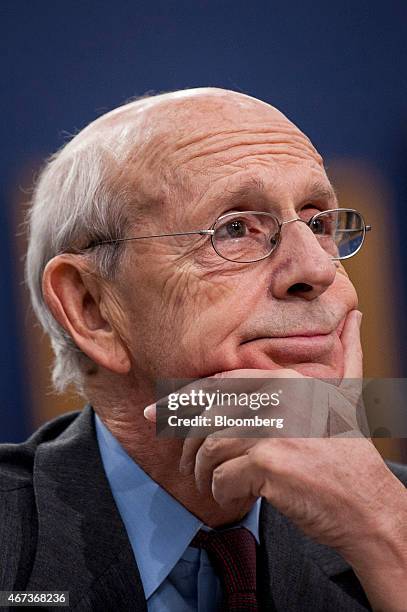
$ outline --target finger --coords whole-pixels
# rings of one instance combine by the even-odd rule
[[[360,329],[362,314],[360,311],[354,310],[348,314],[341,336],[341,341],[343,346],[344,356],[344,378],[357,378],[361,379],[363,375],[363,359],[360,335]]]
[[[277,368],[273,370],[249,369],[240,369],[220,372],[214,375],[213,378],[236,378],[240,379],[251,378],[300,378],[304,377],[300,373],[292,369],[286,368]]]
[[[196,388],[198,382],[200,382],[200,388],[204,389],[206,384],[213,385],[214,379],[219,378],[236,378],[240,379],[251,378],[297,378],[303,376],[294,370],[279,368],[275,370],[243,369],[219,372],[209,377],[194,381],[188,385],[179,389],[176,393],[189,393],[191,389]],[[156,423],[157,419],[157,404],[155,403],[148,406],[144,409],[144,417],[151,422]],[[159,403],[164,405],[168,398],[168,396],[159,400]]]
[[[260,439],[283,436],[283,432],[268,424],[255,426],[245,425],[238,425],[232,426],[218,426],[214,425],[209,428],[206,436],[202,437],[196,428],[191,427],[183,445],[179,468],[180,472],[185,475],[191,475],[195,472],[196,477],[207,481],[207,475],[215,466],[214,462],[218,452],[221,453],[221,460],[229,459],[232,455],[232,448],[241,448],[240,454],[253,445]],[[248,415],[246,406],[231,406],[229,412],[222,407],[222,415],[233,417],[237,419],[244,417],[253,418],[252,413]],[[271,407],[267,411],[265,407],[258,413],[259,417],[271,422],[279,420]],[[212,413],[216,415],[216,409],[220,406],[215,406]],[[301,428],[297,425],[296,432]],[[205,458],[208,462],[206,466]]]
[[[205,438],[191,437],[187,437],[184,442],[180,461],[179,468],[180,472],[185,475],[190,475],[194,473],[195,465],[195,461],[196,455],[200,446],[204,442]]]
[[[201,437],[193,434],[195,428],[191,428],[190,432],[184,442],[179,467],[180,472],[185,475],[191,475],[196,472],[197,462],[197,455],[201,452],[201,448],[205,445],[205,449],[200,456],[200,461],[199,470],[204,469],[201,464],[203,460],[203,456],[214,457],[216,451],[222,447],[222,444],[228,445],[228,441],[232,442],[235,441],[238,445],[241,438],[245,438],[245,432],[249,436],[252,431],[244,428],[230,428],[229,427],[216,429],[212,427],[206,437]],[[253,442],[258,438],[252,437]],[[225,453],[225,458],[229,456]]]
[[[260,496],[260,492],[264,483],[264,476],[262,471],[255,468],[247,454],[220,464],[213,473],[212,486],[212,495],[220,506],[226,506],[237,499],[256,498]]]
[[[206,377],[208,378],[199,379],[195,380],[188,384],[173,391],[169,394],[161,398],[155,403],[148,406],[144,409],[144,417],[151,422],[156,423],[157,421],[157,405],[159,407],[168,405],[168,401],[171,394],[176,393],[190,394],[191,390],[196,389],[198,382],[203,390],[207,386],[213,385],[213,377]]]
[[[195,479],[197,487],[200,491],[204,491],[210,484],[212,480],[214,470],[221,464],[232,459],[245,455],[247,450],[253,446],[258,442],[258,438],[227,438],[214,435],[207,438],[200,447],[195,458]]]

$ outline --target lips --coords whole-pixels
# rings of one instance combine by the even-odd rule
[[[252,341],[256,340],[269,339],[278,339],[301,338],[307,338],[314,337],[327,336],[335,332],[339,335],[342,330],[343,325],[342,321],[338,328],[334,330],[329,330],[317,329],[313,330],[309,329],[303,330],[298,330],[285,334],[281,336],[259,335],[245,340],[240,344],[245,344]]]
[[[241,346],[244,353],[253,358],[256,354],[262,353],[280,364],[303,362],[318,361],[333,351],[339,338],[337,330],[326,333],[322,333],[316,330],[301,330],[300,333],[292,334],[279,337],[257,337],[244,341]]]

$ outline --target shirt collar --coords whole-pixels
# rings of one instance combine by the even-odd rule
[[[104,469],[114,498],[128,535],[140,574],[147,600],[165,579],[177,563],[195,535],[201,528],[208,529],[200,520],[168,493],[143,470],[127,453],[95,413],[96,433]],[[259,522],[260,500],[259,498],[250,511],[238,525],[248,528],[259,543]]]

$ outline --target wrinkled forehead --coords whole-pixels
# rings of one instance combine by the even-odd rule
[[[227,158],[233,163],[242,153],[249,154],[274,156],[276,161],[297,163],[305,160],[322,166],[322,159],[307,136],[279,110],[269,104],[241,93],[213,88],[199,88],[145,98],[118,108],[93,122],[75,138],[71,144],[97,139],[109,142],[119,149],[125,148],[126,157],[136,166],[150,167],[172,165],[175,169],[188,164],[196,170],[199,165],[204,169],[218,164]]]
[[[277,162],[292,163],[311,162],[322,167],[322,159],[307,136],[292,122],[277,109],[256,99],[231,92],[223,96],[209,95],[187,97],[164,102],[160,105],[146,109],[144,119],[145,142],[149,151],[144,151],[154,159],[165,160],[176,168],[187,167],[195,171],[212,169],[224,163],[235,163],[252,155],[260,157],[266,155]]]
[[[322,159],[307,136],[279,110],[264,102],[236,92],[201,89],[171,93],[141,100],[118,109],[99,119],[84,132],[116,135],[117,147],[122,142],[127,142],[126,161],[124,175],[146,195],[146,212],[153,206],[167,212],[181,201],[190,202],[192,192],[196,202],[202,194],[216,188],[225,178],[232,183],[248,177],[237,177],[244,169],[250,174],[248,183],[253,184],[251,177],[255,165],[254,182],[257,168],[266,168],[268,175],[276,186],[280,174],[279,170],[288,166],[294,168],[293,179],[299,169],[306,169],[311,181],[317,175],[324,175]],[[288,177],[284,171],[284,180]],[[230,185],[234,189],[240,186]]]
[[[294,191],[302,192],[309,189],[303,183],[314,182],[321,178],[328,183],[324,170],[322,159],[306,135],[293,123],[274,107],[246,96],[228,95],[176,100],[147,110],[144,115],[143,169],[151,182],[161,186],[167,196],[156,199],[165,203],[162,208],[168,213],[181,202],[198,202],[202,199],[216,198],[225,190],[246,190],[247,181],[251,186],[263,178],[273,191],[279,183],[289,180]],[[134,160],[136,168],[140,153],[139,149]],[[301,181],[293,182],[299,175],[303,176]]]

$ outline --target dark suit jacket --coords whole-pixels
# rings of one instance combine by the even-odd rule
[[[80,611],[127,612],[132,609],[141,612],[147,609],[140,576],[125,529],[112,496],[102,465],[96,438],[92,408],[88,406],[83,411],[64,415],[43,426],[27,442],[17,445],[0,445],[0,590],[70,591],[70,609]],[[296,527],[269,504],[263,501],[260,518],[261,543],[258,562],[258,579],[262,610],[293,612],[354,612],[370,609],[363,592],[353,572],[342,558],[332,550],[305,537]],[[395,465],[391,467],[403,481],[407,483],[407,467]]]

